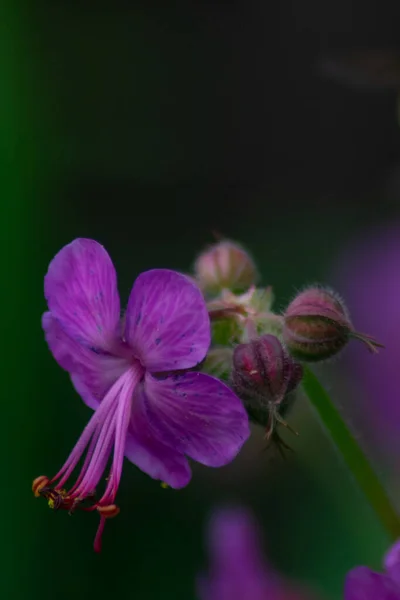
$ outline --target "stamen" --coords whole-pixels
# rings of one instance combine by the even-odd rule
[[[71,491],[75,497],[85,496],[95,488],[105,469],[113,446],[113,437],[115,440],[115,415],[114,415],[117,399],[111,406],[110,410],[96,437],[95,446],[90,456],[89,451],[87,456],[89,456],[85,469],[82,468],[81,473]]]
[[[95,536],[94,545],[94,549],[96,553],[100,553],[102,548],[102,535],[104,531],[105,521],[106,523],[106,518],[102,516]]]
[[[120,512],[120,508],[116,505],[114,504],[110,504],[112,505],[102,506],[98,506],[97,509],[98,513],[103,517],[107,519],[116,517],[119,513]]]
[[[120,510],[118,506],[114,504],[112,504],[105,506],[98,506],[97,510],[101,517],[99,525],[96,534],[94,542],[94,549],[97,553],[101,552],[102,544],[102,536],[106,520],[115,517],[119,514]]]
[[[42,496],[47,499],[49,507],[55,510],[64,509],[71,515],[77,508],[89,512],[97,510],[100,520],[94,543],[95,549],[98,553],[101,548],[101,538],[106,520],[119,515],[120,509],[114,502],[120,481],[125,451],[126,438],[131,414],[132,398],[136,386],[143,374],[143,370],[135,365],[121,376],[109,390],[87,425],[67,460],[56,476],[51,479],[45,476],[38,477],[33,481],[32,488],[35,497]],[[111,469],[106,488],[100,500],[95,500],[95,489],[106,467],[114,445],[114,451]],[[65,484],[73,472],[84,453],[86,453],[83,463],[76,481],[69,490],[64,489]],[[93,499],[89,505],[82,504],[89,499]]]
[[[67,460],[59,472],[52,478],[51,482],[57,481],[59,478],[61,486],[65,483],[72,473],[92,438],[95,434],[98,427],[102,428],[108,412],[109,412],[120,390],[121,382],[118,380],[111,388],[89,421]],[[80,472],[84,472],[82,468]]]
[[[111,474],[104,497],[108,497],[107,491],[109,487],[112,489],[111,498],[114,499],[118,489],[121,477],[123,460],[124,460],[126,438],[132,409],[131,398],[129,394],[125,394],[120,403],[116,418],[116,428],[115,432],[116,444],[115,442],[112,470]]]
[[[47,486],[49,482],[49,478],[43,475],[36,478],[34,480],[32,484],[32,490],[34,494],[35,497],[40,497],[40,492],[43,488]]]

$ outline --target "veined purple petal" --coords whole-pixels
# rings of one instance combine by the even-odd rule
[[[70,373],[73,384],[78,393],[89,407],[95,409],[108,390],[129,366],[128,360],[110,355],[97,353],[75,341],[65,333],[58,321],[54,318],[50,312],[45,312],[42,317],[42,326],[44,330],[46,340],[54,357],[61,367]]]
[[[152,372],[186,369],[194,366],[204,359],[210,344],[210,323],[205,302],[200,289],[181,274],[170,270],[156,269],[140,274],[133,286],[127,307],[125,337],[144,366]]]
[[[163,380],[159,380],[146,373],[145,382],[145,406],[150,425],[159,440],[177,451],[182,453],[205,465],[216,467],[222,466],[233,460],[250,434],[247,414],[239,398],[224,384],[214,377],[205,374],[191,372],[183,375],[169,377]]]
[[[112,347],[118,333],[120,314],[120,302],[117,287],[116,273],[110,257],[104,248],[94,240],[79,238],[62,248],[50,263],[48,271],[45,277],[45,295],[50,312],[60,323],[65,332],[78,342],[88,347],[97,350],[107,350]]]
[[[130,425],[126,442],[125,455],[129,460],[154,479],[158,479],[167,484],[172,488],[178,489],[186,486],[189,482],[191,478],[191,470],[188,461],[185,456],[162,443],[157,439],[149,426],[147,417],[144,411],[143,386],[138,386],[134,398]]]
[[[392,580],[396,581],[400,590],[400,539],[394,544],[393,544],[386,554],[384,558],[384,565],[387,573],[388,573]]]
[[[351,570],[346,577],[344,593],[344,600],[400,600],[400,587],[387,575],[374,572],[368,568],[360,566]]]
[[[49,348],[59,365],[65,370],[70,372],[76,369],[77,363],[80,363],[79,358],[77,360],[81,353],[85,356],[85,349],[77,342],[76,342],[65,333],[56,319],[52,315],[49,311],[42,314],[42,325]]]
[[[97,409],[100,403],[100,399],[97,395],[95,396],[79,375],[70,374],[71,381],[75,390],[82,399],[87,406],[93,410]]]

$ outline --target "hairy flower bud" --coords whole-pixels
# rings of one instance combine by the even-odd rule
[[[247,290],[250,286],[254,285],[257,279],[257,273],[255,265],[253,261],[246,251],[239,245],[227,240],[225,240],[211,246],[198,257],[195,264],[195,276],[200,287],[207,293],[215,294],[225,289],[229,289],[233,291],[240,291]]]
[[[267,437],[271,437],[275,420],[287,425],[279,415],[278,410],[288,394],[296,388],[302,379],[302,367],[292,359],[278,338],[271,334],[267,334],[244,344],[239,344],[234,350],[233,359],[232,382],[237,393],[248,403],[248,407],[253,414],[267,413]]]
[[[328,289],[315,287],[307,289],[297,295],[287,308],[283,316],[284,321],[283,334],[284,341],[292,355],[301,360],[315,362],[329,358],[341,351],[351,338],[355,338],[364,342],[372,352],[377,352],[377,348],[382,346],[369,336],[355,332],[346,307],[342,299],[334,292]]]

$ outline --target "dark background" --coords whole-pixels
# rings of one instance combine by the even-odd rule
[[[39,318],[45,309],[42,280],[52,256],[65,244],[78,236],[95,238],[108,248],[118,271],[121,296],[125,302],[134,279],[141,270],[161,266],[189,272],[196,254],[213,239],[213,230],[243,242],[258,260],[265,284],[273,284],[280,309],[303,283],[329,282],[349,242],[373,224],[392,222],[400,217],[400,181],[396,174],[400,161],[400,131],[397,119],[397,89],[379,84],[359,87],[327,77],[320,65],[326,57],[350,48],[381,49],[400,54],[400,12],[395,3],[335,1],[275,2],[255,1],[154,3],[39,0],[35,3],[7,0],[0,10],[0,149],[3,304],[3,505],[0,588],[7,598],[57,599],[124,596],[146,600],[195,598],[195,577],[206,561],[202,544],[205,518],[216,503],[236,501],[249,505],[260,519],[270,558],[284,574],[311,583],[329,598],[340,598],[344,574],[353,564],[368,563],[377,568],[387,540],[305,401],[294,408],[293,423],[301,432],[294,457],[282,462],[260,451],[263,435],[258,431],[237,460],[225,469],[213,470],[195,466],[192,484],[180,493],[164,489],[127,462],[119,495],[121,515],[106,527],[102,556],[93,554],[92,541],[97,523],[93,516],[56,514],[30,496],[30,482],[36,475],[57,471],[90,415],[51,356],[44,341]],[[329,382],[342,368],[322,370]]]

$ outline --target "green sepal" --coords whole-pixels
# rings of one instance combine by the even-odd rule
[[[218,347],[210,349],[202,366],[202,371],[206,373],[214,376],[226,382],[230,381],[232,366],[232,360],[233,350],[225,347]]]
[[[234,316],[224,319],[220,319],[212,322],[211,327],[212,339],[213,345],[218,346],[226,347],[236,343],[239,343],[241,334],[241,328]]]

